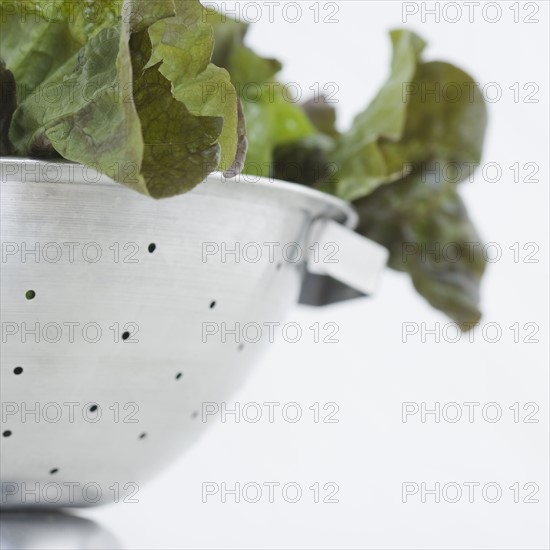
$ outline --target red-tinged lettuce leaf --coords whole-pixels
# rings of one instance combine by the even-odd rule
[[[305,137],[299,141],[277,146],[274,151],[273,158],[273,177],[280,180],[303,184],[313,187],[333,181],[335,177],[335,167],[329,160],[329,154],[333,146],[333,140],[328,136],[321,134]]]
[[[16,92],[16,82],[13,74],[6,66],[3,60],[0,57],[0,155],[7,155],[11,154],[13,147],[9,139],[9,131],[12,117],[17,105]]]
[[[233,107],[226,101],[205,100],[201,115],[197,89],[180,93],[184,82],[195,80],[203,87],[231,86],[226,72],[210,64],[212,49],[211,30],[199,23],[202,11],[199,0],[185,0],[177,3],[181,11],[177,16],[173,0],[126,0],[114,3],[121,14],[101,27],[85,30],[85,45],[39,82],[34,91],[20,103],[13,117],[10,134],[17,156],[42,155],[50,148],[69,160],[96,167],[120,183],[156,198],[163,198],[188,191],[220,167],[222,142],[230,148],[225,162],[231,169],[237,155],[238,119],[235,94]],[[186,36],[186,44],[193,47],[192,63],[186,63],[169,38],[179,34]],[[70,36],[75,36],[74,21],[62,19],[55,24],[65,27]],[[166,40],[152,42],[149,33],[157,24]],[[31,25],[26,36],[36,37]],[[29,66],[24,62],[20,68],[23,75]],[[166,19],[172,21],[170,26],[161,26]],[[173,38],[176,44],[181,45],[179,38]],[[47,26],[40,31],[49,34]],[[173,77],[177,82],[172,82],[166,75]],[[41,28],[44,22],[37,18]],[[42,92],[48,89],[48,97]]]
[[[409,273],[416,289],[434,307],[444,312],[465,330],[480,319],[479,300],[479,286],[485,267],[480,238],[468,217],[466,209],[458,194],[454,184],[437,179],[437,175],[416,172],[401,181],[380,187],[370,195],[354,203],[360,215],[359,232],[385,246],[390,252],[390,267]]]
[[[328,159],[334,148],[335,138],[340,136],[336,126],[336,111],[333,104],[327,102],[326,97],[322,96],[310,100],[302,105],[304,111],[319,133],[304,138],[298,141],[277,146],[274,152],[274,165],[273,174],[275,178],[314,187],[325,186],[336,181],[337,166]]]
[[[243,172],[249,148],[249,143],[247,135],[246,123],[242,101],[238,98],[237,102],[238,112],[237,135],[238,133],[237,152],[233,164],[222,174],[227,178],[234,178]]]
[[[407,120],[407,102],[403,100],[403,84],[413,81],[425,42],[415,34],[407,31],[393,31],[391,35],[393,50],[393,56],[390,76],[377,95],[365,111],[358,115],[354,121],[351,129],[336,140],[334,150],[330,156],[331,161],[338,167],[338,181],[325,184],[322,189],[347,200],[353,200],[369,194],[381,184],[399,179],[403,176],[402,162],[390,162],[382,146],[385,139],[396,142],[402,138]]]
[[[399,180],[423,164],[436,158],[442,163],[458,163],[466,177],[469,172],[467,166],[479,162],[487,123],[486,106],[481,92],[472,77],[453,65],[441,62],[423,62],[420,57],[426,43],[409,31],[395,31],[391,33],[394,52],[390,78],[366,110],[356,118],[350,131],[335,140],[335,147],[329,158],[338,166],[338,182],[324,185],[323,189],[347,200],[355,200],[367,195],[383,184]]]
[[[227,71],[210,63],[211,56],[214,48],[214,34],[211,25],[205,22],[205,11],[199,2],[190,2],[186,0],[175,0],[176,16],[158,21],[148,29],[152,44],[152,53],[147,67],[160,64],[158,69],[172,84],[172,94],[194,115],[204,117],[220,117],[223,127],[219,140],[221,155],[220,169],[226,171],[232,166],[237,154],[238,136],[237,130],[238,122],[237,96]]]
[[[487,122],[487,108],[481,91],[470,75],[450,64],[442,62],[428,62],[419,64],[414,80],[404,92],[407,100],[407,121],[401,140],[396,144],[390,141],[384,143],[383,147],[388,157],[394,156],[401,165],[406,162],[412,163],[412,170],[421,168],[422,164],[436,158],[439,162],[441,170],[452,164],[462,177],[457,179],[457,183],[468,177],[473,165],[480,163]]]
[[[185,106],[172,95],[172,83],[160,72],[160,64],[145,69],[134,82],[134,103],[142,128],[144,142],[143,159],[140,172],[146,176],[147,192],[155,198],[167,197],[188,191],[205,178],[208,173],[218,168],[220,157],[220,146],[217,141],[222,129],[222,119],[218,117],[198,117],[189,112]]]
[[[243,172],[255,175],[271,176],[274,172],[274,152],[278,146],[294,142],[315,134],[315,129],[302,108],[297,102],[290,100],[288,90],[283,90],[283,85],[275,77],[282,67],[279,61],[259,56],[244,43],[248,25],[217,12],[211,8],[206,8],[206,20],[213,26],[215,42],[213,61],[228,70],[231,80],[242,102],[248,140],[248,150]]]
[[[467,330],[469,324],[479,321],[479,288],[485,265],[481,252],[481,243],[456,190],[456,184],[465,178],[480,160],[487,122],[486,106],[481,92],[472,78],[459,68],[444,62],[421,62],[420,55],[424,46],[423,41],[411,33],[400,31],[392,33],[394,55],[390,79],[366,111],[357,117],[350,132],[335,138],[335,149],[325,151],[325,159],[337,164],[336,178],[316,185],[347,200],[354,200],[360,215],[360,232],[390,249],[390,267],[410,273],[415,288],[434,307],[441,310]],[[429,254],[434,249],[451,253]],[[452,255],[457,250],[458,260]],[[473,249],[469,243],[478,243]]]
[[[409,273],[418,292],[433,305],[461,324],[479,320],[479,287],[485,264],[480,252],[481,244],[455,188],[480,160],[487,121],[486,106],[480,90],[470,76],[458,68],[443,62],[424,62],[419,58],[425,43],[410,32],[392,32],[394,51],[391,76],[366,111],[356,118],[350,131],[342,135],[336,131],[334,111],[327,105],[307,104],[303,107],[321,135],[306,138],[275,149],[275,173],[277,177],[316,187],[355,202],[360,215],[360,232],[386,246],[391,254],[390,267]],[[459,261],[444,253],[434,256],[428,253],[438,247],[443,251],[458,247]],[[480,243],[474,250],[467,243]]]
[[[333,103],[328,101],[326,96],[323,95],[313,98],[304,103],[302,106],[306,114],[317,130],[323,134],[332,138],[337,138],[341,135],[336,126],[337,122],[337,114]]]
[[[140,172],[144,146],[139,118],[131,99],[132,71],[129,48],[129,30],[126,25],[117,25],[103,30],[90,39],[79,54],[72,72],[65,71],[59,72],[47,81],[48,89],[59,99],[54,102],[45,102],[39,89],[20,105],[13,118],[10,136],[20,156],[36,154],[36,146],[46,140],[66,159],[95,167],[114,179],[143,193],[147,193],[147,186]]]

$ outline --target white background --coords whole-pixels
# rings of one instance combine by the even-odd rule
[[[419,334],[402,342],[402,323],[446,324],[448,319],[430,308],[414,291],[407,276],[388,271],[376,297],[322,309],[295,308],[288,317],[306,327],[315,322],[336,322],[340,328],[338,344],[316,344],[305,338],[297,344],[279,343],[271,347],[234,402],[299,402],[306,418],[294,425],[283,420],[216,424],[174,466],[139,492],[139,504],[122,504],[81,512],[112,532],[124,548],[208,548],[541,549],[548,546],[548,2],[520,3],[520,22],[514,22],[513,2],[496,2],[503,14],[494,24],[495,8],[484,13],[478,5],[471,23],[465,5],[459,23],[446,22],[457,13],[442,2],[440,23],[430,14],[422,21],[420,9],[436,3],[355,0],[337,2],[336,24],[314,23],[309,2],[300,2],[304,15],[295,25],[285,21],[279,8],[272,24],[264,5],[262,18],[250,30],[249,45],[284,62],[283,80],[298,82],[305,91],[315,84],[338,83],[338,108],[342,130],[364,108],[387,76],[390,60],[389,29],[403,26],[419,32],[429,43],[425,58],[455,62],[482,83],[497,83],[503,97],[490,105],[490,123],[483,163],[497,162],[504,170],[499,182],[489,182],[478,173],[474,182],[462,185],[462,194],[485,242],[497,242],[503,253],[501,261],[490,264],[483,285],[483,323],[498,323],[503,329],[501,341],[489,344],[478,329],[471,344],[466,336],[458,343],[422,341]],[[276,492],[275,503],[220,502],[220,496],[201,502],[201,484],[205,482],[298,482],[305,492],[299,504],[289,504]],[[419,414],[402,423],[402,402],[433,403],[497,402],[504,414],[496,424],[485,421],[478,407],[474,422],[420,422]],[[499,483],[503,492],[499,503],[485,501],[478,486],[471,504],[465,491],[459,503],[435,502],[432,495],[423,504],[418,493],[402,503],[402,482],[427,483]],[[310,487],[314,482],[339,484],[338,504],[314,504]],[[335,401],[339,407],[337,424],[314,423],[308,405]],[[537,423],[514,422],[509,406],[531,402],[538,404]],[[537,323],[539,343],[515,343],[510,325]],[[536,242],[538,263],[515,263],[511,245]],[[538,484],[537,503],[514,503],[510,485]],[[514,182],[511,164],[537,162],[536,183]],[[536,83],[538,103],[524,103],[526,83]],[[402,18],[405,3],[420,10],[404,24]],[[510,86],[518,82],[521,96],[517,104]],[[538,23],[524,23],[536,6]]]

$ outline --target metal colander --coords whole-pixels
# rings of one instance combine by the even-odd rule
[[[268,340],[255,341],[234,328],[283,322],[290,307],[302,296],[302,302],[320,304],[370,291],[386,260],[386,250],[355,235],[348,227],[356,223],[356,215],[347,203],[300,186],[270,181],[226,181],[216,173],[190,193],[167,200],[155,201],[118,185],[95,171],[70,163],[50,163],[18,159],[1,159],[1,309],[2,331],[1,378],[2,419],[1,456],[2,507],[85,506],[119,499],[130,498],[137,486],[158,472],[196,439],[206,424],[200,420],[202,403],[224,401],[242,382]]]

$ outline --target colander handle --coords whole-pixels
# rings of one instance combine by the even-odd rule
[[[352,230],[330,219],[319,219],[311,227],[309,254],[307,265],[308,274],[304,282],[300,302],[309,305],[325,305],[344,300],[374,294],[381,275],[386,266],[389,254],[386,248],[356,233]]]

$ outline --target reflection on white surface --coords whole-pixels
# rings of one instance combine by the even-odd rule
[[[112,534],[97,523],[87,519],[60,512],[2,512],[0,516],[0,549],[5,550],[115,550],[122,548]]]

